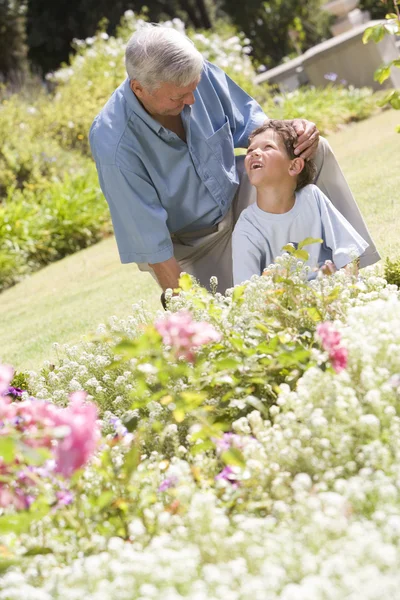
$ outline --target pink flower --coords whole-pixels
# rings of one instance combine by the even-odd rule
[[[230,432],[222,434],[224,435],[220,438],[214,439],[216,446],[217,453],[220,455],[225,452],[230,450],[233,447],[242,450],[244,445],[244,441],[242,436]]]
[[[348,352],[341,342],[341,334],[336,330],[332,324],[328,322],[324,322],[317,326],[317,335],[320,339],[323,347],[326,352],[328,352],[333,369],[338,373],[347,367],[348,357]]]
[[[10,398],[0,397],[0,421],[2,422],[1,431],[3,435],[13,430],[22,434],[23,443],[32,447],[43,447],[51,449],[56,463],[55,470],[67,477],[86,463],[94,451],[99,437],[99,427],[97,423],[97,409],[96,404],[85,402],[86,393],[82,392],[77,392],[70,396],[70,405],[63,409],[49,402],[37,400],[28,400],[21,402],[10,402]]]
[[[98,414],[96,406],[92,403],[85,403],[84,401],[86,394],[83,392],[76,392],[70,396],[70,403],[68,407],[64,409],[60,409],[57,414],[56,423],[57,426],[68,426],[69,432],[63,439],[59,441],[55,449],[56,472],[60,473],[67,477],[71,476],[73,472],[82,467],[89,459],[95,450],[99,437],[99,427],[97,421]]]
[[[235,488],[237,488],[240,484],[237,478],[237,470],[234,469],[228,465],[224,467],[222,471],[215,476],[216,481],[220,480],[224,480],[228,482]]]
[[[194,349],[211,342],[215,342],[221,340],[221,334],[217,332],[213,326],[206,322],[197,322],[192,319],[192,315],[187,311],[181,311],[167,316],[166,318],[159,319],[155,324],[157,331],[161,334],[164,344],[172,347],[175,351],[178,358],[184,358],[193,363],[195,356]]]
[[[8,388],[14,374],[14,369],[9,365],[4,365],[0,364],[0,395],[8,391]]]

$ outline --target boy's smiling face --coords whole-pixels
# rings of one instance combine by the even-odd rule
[[[266,131],[256,136],[252,139],[247,151],[245,162],[245,166],[250,182],[256,187],[261,186],[264,184],[271,185],[275,183],[282,183],[283,179],[289,180],[294,176],[290,174],[290,170],[293,160],[288,155],[283,141],[278,133],[272,129],[267,129]]]

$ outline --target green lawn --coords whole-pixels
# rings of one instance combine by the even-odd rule
[[[114,239],[107,239],[99,244],[51,265],[0,295],[1,330],[0,335],[0,356],[3,362],[11,363],[18,369],[37,369],[45,359],[55,360],[52,342],[66,343],[79,341],[82,336],[95,330],[98,324],[106,322],[110,315],[122,317],[129,315],[133,303],[144,300],[150,309],[159,309],[159,290],[149,274],[139,272],[135,265],[120,265]],[[400,255],[396,241],[400,231],[400,171],[398,167],[400,150],[400,135],[395,133],[395,127],[400,121],[400,112],[386,111],[368,120],[349,126],[329,139],[352,188],[372,234],[382,255],[394,257]]]

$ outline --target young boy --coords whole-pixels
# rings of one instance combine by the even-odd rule
[[[249,138],[249,145],[244,165],[250,181],[257,189],[257,202],[251,205],[242,212],[235,227],[232,238],[233,258],[233,277],[235,286],[247,280],[254,274],[261,275],[263,271],[282,251],[282,247],[289,243],[298,243],[309,237],[322,239],[323,243],[306,246],[309,257],[308,263],[314,270],[324,266],[323,271],[340,269],[363,254],[368,245],[317,186],[311,184],[315,175],[315,167],[311,160],[305,161],[294,154],[294,150],[297,136],[292,126],[284,121],[270,120],[259,128],[253,131]],[[333,261],[332,269],[325,267],[325,261]]]

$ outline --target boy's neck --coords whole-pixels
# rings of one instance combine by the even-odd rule
[[[295,193],[292,182],[290,186],[285,186],[279,185],[279,187],[269,186],[261,187],[257,187],[257,204],[260,209],[268,213],[279,214],[283,214],[289,212],[293,207],[295,203]]]

